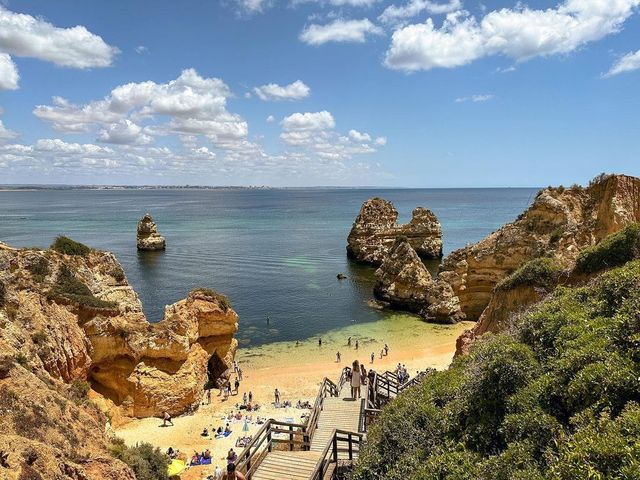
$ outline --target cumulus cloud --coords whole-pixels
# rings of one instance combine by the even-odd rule
[[[401,23],[408,19],[416,16],[424,12],[435,15],[449,13],[462,9],[462,4],[461,0],[450,0],[446,3],[439,3],[426,0],[411,0],[402,6],[394,5],[388,6],[378,18],[381,22],[390,24]]]
[[[236,0],[237,5],[242,12],[249,13],[257,13],[262,11],[272,3],[268,0]]]
[[[569,53],[583,45],[617,32],[640,4],[640,0],[566,0],[555,7],[543,10],[536,10],[520,4],[515,7],[492,11],[479,20],[464,11],[449,13],[441,27],[437,28],[430,17],[425,23],[408,25],[393,32],[391,44],[385,55],[385,65],[390,68],[411,71],[458,67],[487,56],[503,55],[521,62],[534,57]]]
[[[619,74],[636,70],[640,69],[640,49],[636,52],[632,52],[625,55],[618,60],[610,69],[603,77],[609,77],[614,76]]]
[[[349,131],[349,137],[358,142],[367,142],[371,141],[371,137],[370,135],[366,133],[362,133],[352,129],[352,130]]]
[[[99,36],[90,32],[83,26],[76,26],[69,28],[62,28],[56,27],[42,19],[25,14],[19,14],[11,11],[0,4],[0,52],[18,57],[29,57],[51,62],[60,66],[84,69],[92,67],[106,67],[111,65],[119,49],[109,45]],[[8,84],[10,88],[17,88],[17,73],[13,66],[15,80],[7,82],[3,74],[0,88],[7,88],[2,85]],[[6,70],[6,58],[0,61]]]
[[[19,76],[17,69],[14,63],[8,54],[4,53],[0,53],[0,89],[6,89],[13,90],[18,88]]]
[[[335,121],[331,113],[326,111],[317,112],[295,113],[282,119],[282,126],[285,131],[307,131],[331,129],[335,127]]]
[[[110,124],[99,132],[98,136],[98,140],[105,143],[124,144],[147,144],[151,142],[151,137],[143,133],[143,129],[128,119],[124,119],[117,123]]]
[[[141,54],[148,53],[148,51],[149,51],[147,47],[143,45],[138,45],[140,46],[136,46],[135,49],[136,53]]]
[[[310,88],[305,83],[300,80],[296,80],[296,81],[288,85],[283,86],[273,83],[254,88],[254,92],[261,100],[266,101],[293,100],[297,100],[308,97],[310,93]]]
[[[467,97],[459,97],[455,99],[456,104],[457,103],[461,103],[468,102],[479,103],[488,101],[494,98],[494,95],[490,94],[477,94]]]
[[[6,128],[3,123],[1,119],[0,121],[0,142],[2,142],[16,138],[18,134]]]
[[[273,115],[269,115],[266,119],[266,122],[269,123],[273,123],[275,121],[275,117]]]
[[[321,45],[330,42],[348,42],[363,43],[368,35],[381,35],[384,33],[381,28],[373,24],[370,20],[365,18],[360,20],[348,20],[338,19],[324,25],[312,24],[306,27],[301,33],[299,37],[302,42],[312,45]]]

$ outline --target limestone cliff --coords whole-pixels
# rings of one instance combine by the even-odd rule
[[[375,297],[395,308],[402,309],[419,314],[426,320],[438,323],[454,323],[464,318],[457,298],[449,285],[441,280],[434,280],[409,242],[405,237],[398,237],[385,257],[382,264],[376,271],[377,282],[374,288]]]
[[[509,316],[544,297],[549,289],[522,285],[512,289],[495,289],[498,283],[517,269],[534,259],[544,257],[554,259],[562,270],[570,271],[581,251],[599,242],[609,235],[631,224],[640,220],[640,179],[623,175],[599,177],[586,188],[548,188],[540,192],[531,206],[514,222],[506,225],[478,243],[452,253],[444,260],[439,277],[450,283],[459,299],[462,309],[469,319],[478,319],[477,325],[458,340],[458,353],[463,353],[474,338],[487,331],[499,331],[506,327]]]
[[[35,467],[45,478],[76,479],[133,479],[133,474],[125,465],[111,458],[106,451],[105,418],[94,402],[112,409],[111,414],[141,417],[161,414],[165,410],[175,415],[196,408],[202,398],[204,384],[222,374],[232,363],[237,344],[233,336],[237,329],[238,317],[224,297],[210,290],[194,290],[187,298],[167,307],[164,320],[156,325],[146,321],[139,299],[114,256],[110,253],[94,251],[81,255],[66,255],[53,250],[16,249],[0,244],[0,408],[0,451],[8,452],[13,479]],[[31,459],[31,451],[39,452],[36,460]]]
[[[158,233],[156,225],[152,217],[149,213],[146,213],[138,223],[137,230],[137,249],[140,250],[152,251],[157,250],[164,250],[166,246],[165,238]]]
[[[377,266],[381,264],[385,255],[389,250],[398,236],[404,236],[420,256],[424,258],[440,258],[442,254],[442,231],[440,223],[434,213],[426,208],[418,207],[413,211],[412,218],[409,223],[402,225],[397,224],[398,213],[392,203],[386,200],[376,197],[364,202],[348,236],[347,253],[349,257],[361,262]]]

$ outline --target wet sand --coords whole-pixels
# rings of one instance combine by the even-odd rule
[[[211,405],[202,405],[197,412],[174,419],[174,427],[161,427],[161,421],[155,418],[132,421],[115,429],[115,433],[130,445],[140,442],[148,442],[165,450],[170,446],[183,452],[190,458],[194,451],[201,452],[208,448],[212,453],[212,465],[189,468],[181,477],[187,480],[204,478],[212,473],[216,465],[226,467],[225,455],[231,447],[240,454],[242,447],[235,448],[236,440],[242,436],[254,434],[261,426],[255,423],[258,417],[301,423],[301,416],[310,410],[294,408],[297,400],[314,401],[320,384],[325,376],[336,382],[342,369],[358,358],[368,369],[373,368],[378,371],[393,370],[398,363],[404,364],[411,375],[428,367],[443,369],[449,365],[455,349],[455,340],[462,331],[472,326],[473,322],[463,322],[456,325],[438,325],[428,324],[411,315],[395,314],[377,322],[356,324],[322,334],[322,346],[318,345],[319,336],[301,340],[298,346],[293,342],[280,342],[252,348],[243,348],[238,351],[236,359],[243,371],[243,378],[238,395],[232,395],[226,402],[213,390]],[[211,432],[227,423],[226,414],[239,412],[236,403],[241,403],[243,392],[253,392],[253,400],[262,406],[257,412],[253,411],[248,433],[243,432],[244,420],[228,422],[233,432],[228,438],[219,439],[199,435],[206,426]],[[274,408],[274,388],[280,389],[281,400],[291,400],[293,408]],[[389,355],[380,360],[380,352],[386,342],[390,346]],[[343,360],[338,364],[335,356],[339,350]],[[352,336],[352,347],[347,347],[347,338]],[[376,355],[373,364],[369,361],[372,352]],[[359,343],[359,350],[355,350],[356,339]]]

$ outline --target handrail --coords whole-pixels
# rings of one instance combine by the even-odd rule
[[[324,448],[311,476],[311,480],[323,480],[327,470],[327,465],[333,462],[337,464],[339,453],[348,453],[348,460],[353,462],[354,458],[354,454],[359,454],[360,448],[363,443],[363,434],[339,429],[333,429],[330,440]],[[337,447],[339,443],[347,443],[346,449]],[[354,450],[354,443],[358,448]]]
[[[289,444],[289,449],[294,451],[294,446],[299,446],[300,449],[307,450],[310,446],[308,439],[307,426],[302,424],[282,422],[270,418],[260,429],[249,443],[240,454],[236,463],[236,468],[244,474],[248,480],[252,477],[265,455],[273,449],[274,444],[281,443],[285,443]],[[289,435],[289,439],[274,438],[273,434],[284,434]],[[298,440],[294,440],[294,435],[302,435],[302,441]]]
[[[324,400],[327,396],[338,397],[343,386],[350,377],[351,373],[351,369],[349,367],[345,367],[342,371],[337,383],[337,384],[326,377],[323,380],[320,386],[319,392],[314,403],[311,414],[307,423],[307,427],[308,439],[310,440],[315,432],[320,412],[323,410]]]

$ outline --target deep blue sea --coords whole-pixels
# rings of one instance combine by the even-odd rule
[[[302,339],[356,322],[375,321],[387,315],[367,307],[366,302],[371,296],[374,279],[372,268],[356,265],[346,258],[346,238],[363,201],[376,195],[392,201],[400,213],[400,221],[409,221],[413,207],[426,206],[437,214],[443,226],[445,254],[479,240],[505,223],[513,220],[532,202],[537,189],[301,189],[267,190],[230,189],[202,190],[67,190],[0,191],[0,240],[13,246],[48,246],[57,235],[63,234],[93,247],[114,252],[141,299],[150,322],[162,319],[164,306],[183,298],[193,287],[206,286],[227,294],[240,317],[240,345],[256,345],[284,340]],[[145,211],[152,214],[167,242],[167,251],[138,253],[136,249],[136,224]],[[338,272],[345,272],[349,278],[341,283],[335,279]]]

